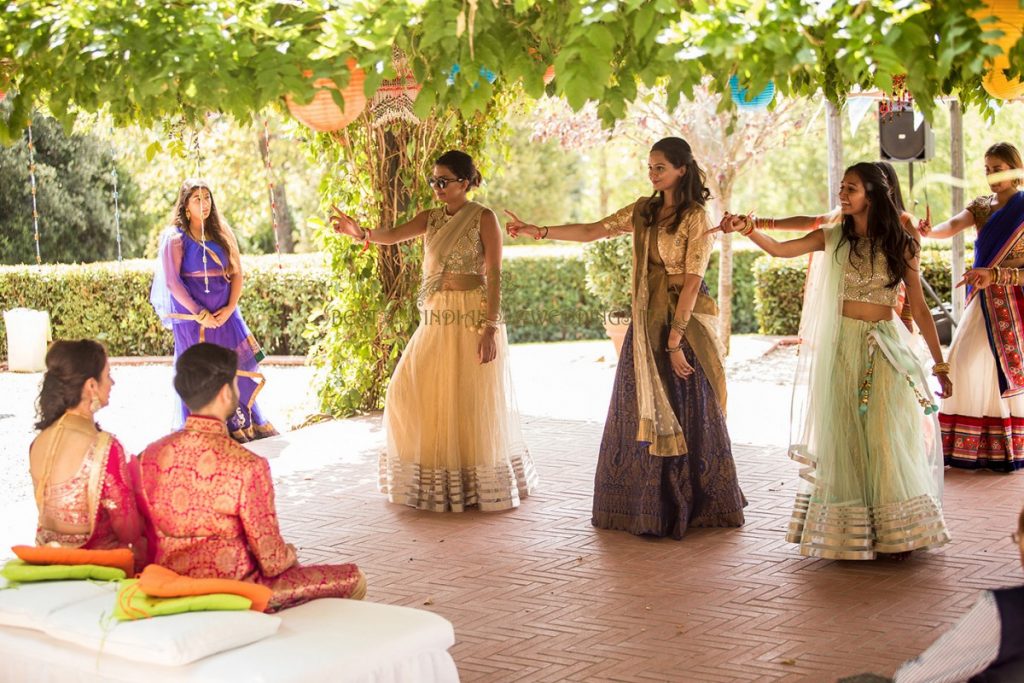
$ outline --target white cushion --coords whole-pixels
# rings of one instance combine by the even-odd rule
[[[78,580],[25,583],[8,588],[5,580],[0,579],[3,585],[0,589],[0,625],[43,630],[46,619],[55,611],[73,604],[104,595],[109,602],[113,600],[117,586],[114,582],[102,583]]]
[[[49,636],[108,654],[146,663],[175,666],[187,664],[213,654],[259,641],[274,634],[280,626],[281,618],[249,610],[193,612],[133,621],[118,622],[112,616],[116,595],[106,595],[69,605],[50,614],[43,629]]]

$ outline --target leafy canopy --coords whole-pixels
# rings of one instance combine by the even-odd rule
[[[622,118],[640,83],[665,85],[671,106],[710,74],[716,89],[725,91],[731,73],[756,92],[772,79],[782,95],[810,95],[820,90],[839,103],[851,89],[890,89],[893,75],[907,73],[907,87],[928,116],[936,96],[953,94],[986,110],[991,106],[980,84],[988,59],[1003,49],[988,43],[1000,36],[984,18],[983,0],[778,0],[355,0],[228,0],[156,3],[139,0],[92,0],[88,2],[10,1],[0,15],[0,90],[16,90],[11,118],[0,122],[0,137],[8,140],[24,127],[32,109],[43,104],[67,126],[79,111],[108,110],[118,124],[146,124],[171,115],[194,124],[210,111],[227,112],[242,120],[291,92],[304,101],[313,95],[306,72],[348,83],[347,58],[355,57],[366,73],[365,91],[372,95],[383,79],[393,76],[392,46],[406,50],[421,88],[417,111],[423,116],[435,106],[459,108],[465,115],[486,109],[496,89],[519,83],[535,97],[546,91],[564,96],[575,109],[594,100],[604,122]],[[1024,64],[1024,42],[1021,38],[1011,52],[1010,64]],[[542,75],[553,64],[557,78],[546,87]],[[484,74],[497,74],[493,85]]]

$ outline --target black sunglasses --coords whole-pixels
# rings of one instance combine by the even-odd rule
[[[449,184],[464,180],[460,178],[456,179],[441,177],[435,177],[431,176],[427,181],[430,186],[443,190]]]

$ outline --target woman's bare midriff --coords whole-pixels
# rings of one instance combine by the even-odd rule
[[[890,320],[893,318],[894,308],[889,306],[865,302],[844,300],[842,308],[842,316],[868,322],[876,322]]]
[[[450,273],[444,273],[441,277],[438,289],[442,291],[469,291],[480,288],[485,283],[484,276],[476,274]]]

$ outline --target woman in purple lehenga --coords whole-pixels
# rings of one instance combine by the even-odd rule
[[[188,179],[182,184],[172,217],[172,224],[161,237],[157,267],[151,293],[151,302],[165,325],[173,331],[176,358],[194,344],[205,341],[232,349],[238,354],[240,402],[235,414],[228,421],[229,433],[237,441],[246,442],[278,434],[273,425],[262,416],[255,400],[265,381],[257,365],[266,355],[251,333],[238,308],[242,287],[242,274],[238,247],[230,227],[219,214],[207,183],[200,179]],[[175,416],[175,429],[180,428],[189,412],[182,402]]]
[[[717,308],[702,280],[712,252],[711,225],[703,204],[709,196],[702,172],[686,142],[679,138],[666,138],[653,145],[647,166],[654,193],[595,223],[540,227],[522,222],[513,214],[508,226],[510,234],[585,242],[626,234],[633,236],[632,320],[624,341],[597,463],[592,524],[600,528],[625,530],[637,535],[670,536],[679,540],[690,526],[726,527],[742,525],[746,501],[739,487],[724,414],[726,395],[722,348],[717,336]]]

